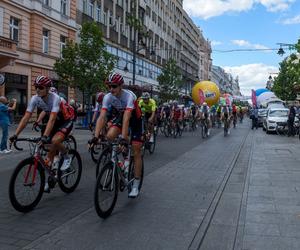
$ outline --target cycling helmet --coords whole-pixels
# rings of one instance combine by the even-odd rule
[[[142,99],[149,99],[150,98],[150,94],[148,92],[144,92],[142,95]]]
[[[41,76],[37,76],[34,82],[34,85],[37,86],[51,87],[52,85],[52,80],[46,76],[45,76],[39,75]]]
[[[120,85],[124,84],[124,80],[122,75],[119,74],[114,72],[115,73],[111,73],[105,81],[105,84],[109,85],[111,84]]]
[[[101,92],[100,91],[97,95],[97,102],[101,104],[105,95],[105,93]]]
[[[202,105],[204,106],[207,106],[207,103],[205,102],[204,101]]]
[[[50,93],[51,92],[58,94],[58,92],[56,88],[55,87],[51,87],[50,89]]]

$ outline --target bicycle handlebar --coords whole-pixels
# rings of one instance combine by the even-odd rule
[[[36,142],[40,141],[40,137],[36,137],[38,138],[19,138],[14,141],[12,145],[9,146],[11,147],[13,145],[15,149],[19,151],[23,151],[23,148],[17,146],[17,142],[23,141],[27,142],[38,143]]]

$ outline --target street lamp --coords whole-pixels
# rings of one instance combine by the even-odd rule
[[[284,49],[281,47],[285,47],[289,49],[290,50],[295,50],[296,48],[295,44],[279,43],[276,44],[280,45],[280,47],[277,53],[278,55],[283,56],[285,53]]]

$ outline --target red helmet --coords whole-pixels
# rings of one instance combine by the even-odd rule
[[[39,75],[41,76],[37,76],[34,82],[34,85],[37,86],[51,87],[52,85],[52,80],[49,78],[45,76]]]
[[[102,104],[103,99],[105,95],[105,93],[101,92],[100,91],[97,95],[97,102],[100,104]]]
[[[105,81],[105,84],[109,84],[107,85],[113,84],[120,85],[124,84],[124,81],[123,76],[117,73],[111,73]]]

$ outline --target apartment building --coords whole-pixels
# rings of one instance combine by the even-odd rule
[[[127,84],[135,84],[145,87],[150,87],[155,89],[157,85],[157,77],[161,72],[163,65],[171,58],[175,59],[182,72],[184,85],[183,92],[190,93],[192,87],[195,82],[201,80],[206,80],[210,78],[211,62],[211,49],[210,42],[204,38],[200,29],[196,26],[183,9],[182,0],[97,0],[77,0],[77,19],[78,28],[84,22],[93,20],[97,22],[101,30],[109,52],[115,55],[119,58],[116,68],[117,71],[123,74]],[[139,32],[127,24],[127,16],[132,15],[141,21],[144,32]],[[133,66],[135,63],[135,73]]]
[[[49,76],[55,81],[58,78],[53,70],[53,66],[56,59],[60,57],[62,49],[65,44],[67,39],[75,39],[76,31],[76,1],[66,0],[0,0],[0,74],[5,77],[5,84],[0,87],[0,95],[5,95],[9,98],[16,98],[18,102],[17,111],[17,115],[21,116],[25,111],[28,101],[35,92],[32,84],[36,76],[41,74]],[[68,95],[68,89],[62,90]]]
[[[217,84],[222,94],[223,93],[228,93],[235,96],[241,96],[239,82],[239,78],[237,77],[234,79],[232,75],[228,73],[226,73],[224,69],[222,67],[213,65],[212,68],[212,73],[211,80]]]

